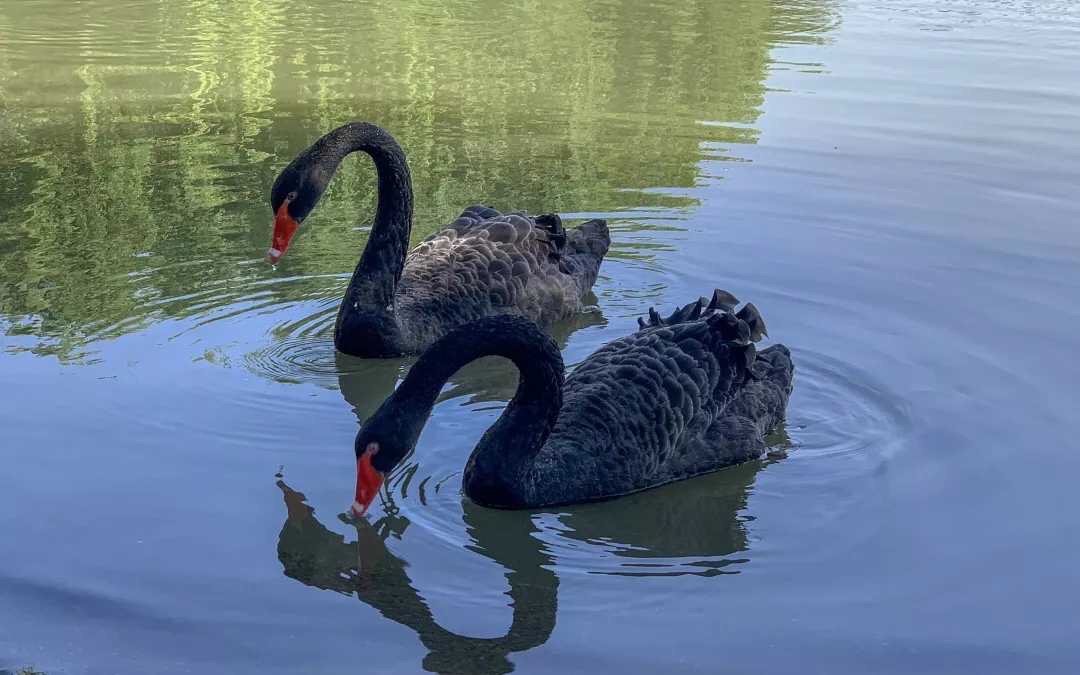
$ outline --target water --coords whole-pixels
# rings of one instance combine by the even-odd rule
[[[50,673],[643,672],[1075,672],[1080,527],[1075,486],[1080,274],[1080,4],[1065,1],[481,2],[70,2],[21,0],[0,5],[0,422],[4,471],[0,478],[0,669],[33,665]],[[772,440],[787,455],[604,504],[528,513],[486,511],[462,499],[459,474],[471,447],[511,394],[516,374],[500,360],[476,362],[452,379],[413,457],[363,523],[342,520],[353,490],[352,435],[409,365],[335,356],[328,331],[372,214],[374,182],[369,162],[351,159],[277,270],[261,262],[269,237],[268,188],[277,170],[317,135],[349,119],[371,119],[394,131],[408,152],[415,180],[418,238],[472,203],[610,219],[615,243],[603,267],[594,310],[556,330],[569,364],[626,332],[650,305],[674,306],[721,286],[761,307],[773,337],[793,348],[798,373],[787,424]]]

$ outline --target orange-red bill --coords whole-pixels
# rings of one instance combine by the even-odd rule
[[[374,453],[370,447],[357,459],[357,474],[355,498],[351,511],[357,516],[363,516],[377,494],[384,480],[384,475],[372,466],[371,459]]]
[[[275,216],[271,247],[268,251],[267,258],[271,263],[276,264],[285,253],[292,239],[299,227],[299,223],[288,213],[289,200],[285,200],[279,207]]]

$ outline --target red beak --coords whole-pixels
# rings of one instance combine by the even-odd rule
[[[377,445],[374,449],[372,443],[357,460],[357,474],[355,499],[351,508],[354,515],[363,516],[380,489],[384,479],[383,474],[374,468],[370,460],[377,450]]]
[[[299,224],[288,212],[289,199],[285,199],[279,207],[275,216],[271,248],[268,250],[267,257],[272,264],[276,264],[285,253],[293,237],[298,229]]]

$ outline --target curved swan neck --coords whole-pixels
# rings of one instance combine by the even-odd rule
[[[561,355],[555,342],[531,322],[518,317],[496,316],[483,319],[458,328],[436,342],[414,365],[402,383],[361,430],[358,445],[366,447],[367,439],[398,439],[394,449],[376,456],[374,463],[379,470],[388,470],[413,448],[442,388],[451,376],[464,365],[481,357],[493,355],[510,359],[519,370],[520,378],[515,395],[499,419],[484,435],[471,456],[465,472],[467,487],[471,480],[484,491],[502,492],[526,489],[524,478],[536,454],[551,432],[561,408],[564,371]],[[525,499],[522,495],[508,495],[504,499]]]
[[[327,159],[333,159],[335,167],[347,155],[357,151],[365,152],[373,159],[378,177],[378,198],[376,215],[364,250],[350,282],[342,313],[357,309],[372,308],[385,309],[391,305],[395,289],[403,268],[410,238],[413,209],[413,197],[411,179],[404,151],[390,134],[373,123],[352,122],[332,131],[323,138]]]
[[[527,319],[508,316],[496,316],[479,320],[455,329],[439,340],[419,358],[395,394],[418,395],[434,401],[442,387],[456,371],[468,363],[486,356],[501,356],[513,362],[520,374],[519,386],[512,402],[520,405],[537,401],[549,402],[552,395],[561,396],[563,365],[560,353],[553,340]]]

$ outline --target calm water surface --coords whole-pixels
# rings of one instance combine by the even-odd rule
[[[0,669],[32,664],[50,673],[665,672],[958,673],[1076,672],[1080,553],[1077,335],[1080,331],[1080,2],[954,1],[367,2],[84,2],[13,0],[0,5],[0,346]],[[418,239],[471,203],[611,219],[614,241],[589,313],[556,329],[570,364],[634,327],[636,315],[723,287],[761,307],[773,337],[794,349],[798,374],[787,425],[773,439],[788,455],[608,503],[532,513],[486,511],[462,499],[459,473],[472,446],[512,393],[516,374],[506,362],[485,359],[455,375],[410,461],[393,476],[387,495],[363,523],[344,518],[353,485],[352,435],[408,368],[409,361],[361,361],[335,355],[328,331],[373,214],[374,174],[364,158],[351,159],[279,268],[261,262],[269,238],[268,188],[277,170],[315,137],[349,119],[373,120],[394,131],[408,152],[416,183]]]

